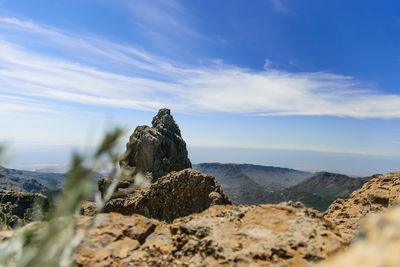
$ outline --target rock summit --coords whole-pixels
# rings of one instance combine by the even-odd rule
[[[169,109],[164,108],[159,110],[157,115],[152,119],[152,127],[146,126],[137,126],[130,138],[126,146],[126,152],[121,156],[120,165],[124,172],[125,178],[132,178],[137,174],[141,173],[149,177],[154,181],[163,176],[173,171],[178,171],[192,167],[191,163],[188,157],[188,153],[185,142],[182,137],[179,127],[171,114]]]

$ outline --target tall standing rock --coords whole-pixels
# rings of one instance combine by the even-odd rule
[[[136,174],[141,173],[151,177],[153,181],[173,171],[179,171],[187,168],[191,168],[191,163],[189,159],[185,141],[183,139],[179,127],[170,113],[170,109],[159,109],[158,114],[152,119],[152,127],[146,126],[138,126],[130,137],[126,151],[122,156],[120,163],[121,168],[125,171],[126,178],[134,177]]]

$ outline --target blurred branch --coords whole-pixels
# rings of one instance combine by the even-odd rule
[[[118,156],[114,151],[119,139],[123,133],[122,129],[117,128],[106,134],[92,158],[90,160],[90,168],[84,166],[85,158],[78,154],[73,154],[71,162],[70,171],[64,186],[63,192],[56,205],[56,210],[52,219],[47,223],[43,223],[40,227],[40,232],[30,227],[26,227],[14,232],[13,237],[5,242],[0,243],[0,266],[10,266],[33,267],[46,266],[50,267],[63,266],[70,266],[73,261],[73,255],[76,248],[80,243],[88,229],[94,225],[96,218],[95,216],[88,227],[79,233],[77,231],[77,224],[83,201],[87,199],[92,189],[92,182],[93,174],[101,164],[99,161],[102,157],[107,156],[114,166],[112,176],[119,177],[116,165],[118,161]],[[102,207],[106,201],[106,198],[99,201]],[[4,149],[0,145],[0,156]]]

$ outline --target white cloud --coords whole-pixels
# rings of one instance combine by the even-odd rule
[[[48,105],[39,101],[34,100],[27,98],[10,95],[8,95],[0,94],[0,113],[6,113],[6,112],[10,114],[17,112],[41,112],[39,113],[57,112]]]
[[[180,113],[215,112],[242,113],[266,116],[279,115],[318,115],[341,116],[360,118],[400,118],[400,95],[378,92],[351,77],[323,72],[305,73],[292,73],[274,69],[269,64],[267,70],[257,71],[224,64],[221,60],[218,64],[197,66],[189,66],[153,55],[134,47],[124,46],[103,40],[72,35],[13,18],[0,17],[0,29],[12,29],[14,34],[27,32],[44,41],[46,46],[54,47],[65,52],[63,57],[51,57],[40,52],[34,51],[20,43],[16,44],[8,35],[0,33],[0,73],[0,93],[17,96],[27,99],[39,99],[56,105],[53,100],[96,106],[119,107],[141,110],[155,110],[161,107],[169,107]],[[2,110],[11,110],[17,108],[18,103],[16,99],[0,100],[3,104]],[[73,56],[81,61],[72,62],[69,57]],[[85,60],[90,54],[90,62]]]

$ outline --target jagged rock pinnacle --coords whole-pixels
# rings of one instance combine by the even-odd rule
[[[164,108],[159,110],[158,114],[152,119],[152,127],[146,126],[138,126],[132,134],[128,143],[126,152],[121,156],[120,165],[125,173],[125,178],[133,178],[136,174],[141,173],[151,177],[153,181],[160,177],[165,175],[172,171],[179,171],[187,168],[191,168],[191,163],[189,159],[185,141],[182,139],[179,127],[172,117],[169,109]]]
[[[175,121],[174,121],[173,117],[170,113],[169,109],[164,108],[159,110],[157,115],[153,118],[152,123],[152,128],[159,130],[165,130],[170,131],[178,135],[179,136],[181,136],[181,133],[179,127]]]

